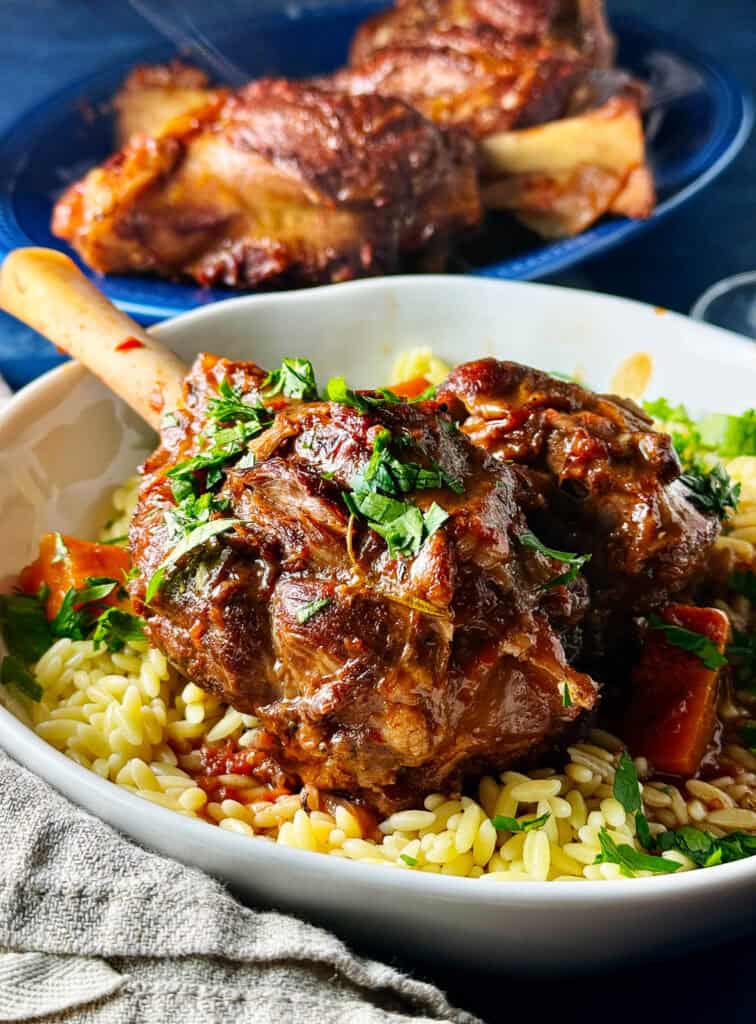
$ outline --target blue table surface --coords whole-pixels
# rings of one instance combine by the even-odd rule
[[[561,1022],[607,1018],[615,1022],[642,1018],[690,1020],[753,1021],[756,1003],[756,941],[749,940],[688,956],[673,962],[584,979],[554,980],[553,984],[478,976],[470,971],[415,969],[446,988],[456,1003],[494,1022],[522,1012]],[[556,283],[595,289],[685,311],[710,283],[731,274],[756,268],[756,135],[731,167],[700,196],[638,240],[554,279]],[[0,0],[0,133],[24,109],[58,87],[94,71],[111,58],[156,42],[156,35],[120,0]],[[743,83],[756,95],[756,0],[609,0],[610,11],[632,12],[687,38],[729,65]],[[14,387],[24,383],[20,363],[32,352],[44,355],[51,366],[59,359],[48,344],[5,317],[0,317],[0,370]],[[210,28],[213,21],[227,25],[235,15],[283,6],[284,0],[227,0],[213,15],[212,5],[186,0]],[[409,967],[412,951],[396,945],[397,963]]]

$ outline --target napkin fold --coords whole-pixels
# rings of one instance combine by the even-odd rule
[[[0,951],[0,1021],[38,1020],[71,1024],[125,1024],[140,1020],[172,1024],[191,1024],[234,1019],[252,1024],[303,1022],[317,1024],[477,1024],[474,1017],[451,1006],[439,990],[380,963],[355,956],[336,936],[287,915],[245,908],[207,875],[137,847],[97,819],[80,810],[0,751]]]

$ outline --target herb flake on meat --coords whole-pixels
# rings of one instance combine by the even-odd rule
[[[316,615],[327,607],[332,604],[332,598],[324,597],[312,601],[298,609],[296,613],[296,619],[299,624],[305,624]]]
[[[241,520],[234,518],[212,520],[197,527],[187,535],[173,548],[150,578],[147,586],[144,600],[147,605],[156,595],[162,586],[167,572],[182,558],[191,551],[220,534],[240,524]]]
[[[562,585],[567,585],[574,581],[582,568],[591,558],[590,554],[579,554],[557,550],[548,547],[531,532],[527,531],[519,535],[519,541],[522,545],[547,557],[566,564],[568,568],[566,572],[548,581],[542,585],[543,590]]]
[[[280,368],[269,372],[263,383],[264,394],[266,399],[279,394],[305,401],[313,401],[317,399],[317,386],[313,366],[309,360],[301,358],[283,358]]]

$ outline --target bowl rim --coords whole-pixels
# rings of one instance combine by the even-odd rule
[[[533,881],[513,881],[496,885],[483,885],[480,891],[471,884],[485,880],[409,871],[380,872],[379,865],[351,861],[348,869],[342,867],[346,860],[266,841],[250,844],[251,839],[153,804],[84,768],[50,745],[0,704],[0,745],[13,757],[16,751],[24,754],[23,764],[46,760],[52,771],[36,775],[46,781],[50,774],[65,783],[68,791],[90,792],[118,807],[126,815],[140,815],[156,834],[171,829],[180,844],[182,838],[203,841],[207,850],[238,858],[257,857],[261,866],[288,871],[308,870],[314,881],[357,884],[365,891],[399,890],[418,897],[501,908],[515,901],[521,909],[529,903],[563,905],[648,901],[649,897],[673,899],[715,888],[734,887],[756,879],[756,856],[709,868],[643,878],[594,881],[582,878],[580,885]],[[184,324],[211,321],[247,306],[253,315],[263,301],[274,307],[298,303],[330,301],[335,294],[344,299],[357,290],[378,292],[387,288],[431,291],[439,287],[502,293],[527,289],[529,293],[558,293],[565,301],[614,306],[618,311],[629,306],[657,317],[661,311],[702,341],[716,342],[732,363],[749,363],[756,377],[756,346],[750,340],[705,323],[631,299],[545,284],[447,275],[405,276],[369,279],[290,293],[273,293],[263,296],[246,295],[189,310],[150,329],[170,344],[171,334],[180,334]],[[26,412],[39,401],[89,375],[87,370],[72,361],[45,373],[19,391],[0,412],[0,433],[23,421]],[[672,344],[671,340],[658,337],[653,345]],[[85,813],[90,813],[74,798],[69,798]]]

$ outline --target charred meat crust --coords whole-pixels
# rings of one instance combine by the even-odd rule
[[[166,85],[167,96],[131,115],[147,119],[152,135],[134,134],[117,154],[68,190],[55,207],[52,231],[70,242],[88,264],[101,272],[156,272],[169,277],[191,276],[203,285],[223,283],[233,286],[327,282],[399,270],[405,259],[433,247],[437,254],[452,236],[479,223],[480,208],[475,151],[471,140],[449,133],[397,99],[375,96],[350,96],[280,79],[263,79],[235,93],[208,89],[206,98],[189,88],[184,110],[184,91]],[[122,107],[125,113],[142,81],[183,80],[175,69],[162,76],[155,70],[137,75],[123,94]],[[156,129],[162,103],[170,114]]]

